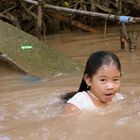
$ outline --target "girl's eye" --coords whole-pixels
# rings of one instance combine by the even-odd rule
[[[114,79],[115,82],[120,81],[120,79]]]
[[[100,79],[100,81],[104,82],[105,81],[107,80],[105,79]]]

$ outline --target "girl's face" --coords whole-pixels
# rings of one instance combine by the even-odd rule
[[[121,80],[121,76],[120,72],[116,67],[115,65],[111,63],[112,64],[106,65],[104,65],[97,70],[96,75],[95,73],[92,77],[88,77],[86,80],[86,82],[90,87],[90,92],[92,92],[92,94],[93,94],[103,102],[106,103],[111,101],[113,97],[119,89],[120,87]]]

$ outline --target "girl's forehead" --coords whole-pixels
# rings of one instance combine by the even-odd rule
[[[120,72],[115,64],[111,63],[107,65],[103,65],[97,70],[96,74],[100,73],[104,74],[105,73],[113,73],[111,72],[116,73],[120,73]]]

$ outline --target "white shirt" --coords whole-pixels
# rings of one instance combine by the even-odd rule
[[[70,103],[74,105],[80,109],[81,110],[85,109],[84,110],[96,109],[99,108],[95,106],[91,99],[89,95],[86,91],[82,91],[84,92],[79,92],[75,94],[72,98],[67,101],[67,103]],[[115,102],[121,100],[125,98],[120,94],[122,93],[116,93],[112,100],[113,101]]]

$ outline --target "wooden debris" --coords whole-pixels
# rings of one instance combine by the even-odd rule
[[[3,62],[9,66],[14,70],[23,74],[27,74],[27,73],[23,68],[18,65],[11,59],[5,54],[1,52],[0,53],[0,61]]]
[[[96,30],[89,26],[81,23],[77,21],[69,19],[70,18],[61,15],[57,13],[48,13],[48,15],[54,18],[56,18],[56,19],[66,23],[69,25],[73,26],[82,30],[87,31],[93,33],[98,32]]]
[[[0,3],[1,7],[0,8],[0,19],[12,24],[25,31],[32,34],[37,36],[39,38],[43,38],[40,36],[45,36],[49,31],[49,27],[48,23],[50,23],[50,18],[44,19],[43,16],[47,14],[47,10],[43,10],[41,14],[39,14],[40,12],[36,10],[41,8],[38,7],[40,1],[44,3],[43,4],[42,6],[56,13],[57,13],[57,11],[67,14],[72,13],[70,16],[69,20],[72,19],[71,26],[72,24],[76,27],[75,24],[82,23],[84,19],[84,24],[89,25],[87,24],[92,25],[87,21],[91,20],[91,16],[96,17],[94,21],[94,26],[95,24],[97,25],[101,24],[97,18],[100,17],[101,19],[106,18],[110,20],[118,20],[119,17],[115,17],[120,13],[118,13],[119,9],[118,4],[117,6],[119,0],[91,0],[87,1],[83,0],[71,0],[66,1],[69,4],[64,4],[65,1],[62,0],[60,1],[46,0],[1,0]],[[140,1],[138,0],[121,0],[123,6],[119,8],[121,8],[123,15],[128,15],[139,16],[140,14]],[[134,21],[139,22],[140,22],[140,18],[134,18]],[[82,15],[85,15],[86,17],[87,18],[83,19]],[[65,21],[66,24],[66,20],[61,20],[61,22]],[[60,25],[57,26],[61,29]],[[62,7],[62,6],[66,6],[67,7]],[[76,20],[76,22],[72,21]],[[79,28],[79,24],[78,26],[77,28]],[[74,16],[75,18],[72,17]],[[80,27],[81,29],[81,24]],[[54,30],[53,33],[55,32]]]

